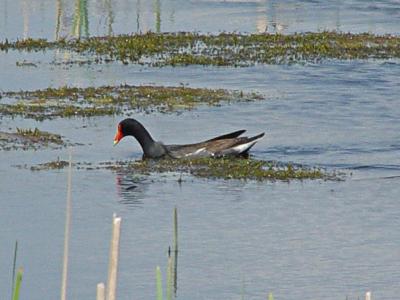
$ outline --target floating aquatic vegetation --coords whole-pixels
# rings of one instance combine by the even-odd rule
[[[341,178],[339,174],[321,169],[292,164],[285,164],[272,161],[266,161],[249,158],[222,158],[218,159],[212,158],[200,158],[196,159],[172,159],[152,160],[124,161],[114,161],[102,162],[95,164],[83,162],[77,162],[73,165],[78,169],[92,170],[97,169],[107,169],[120,172],[125,172],[127,171],[147,175],[154,173],[165,173],[169,172],[182,174],[184,173],[203,178],[225,179],[268,181],[280,180],[284,181],[312,179],[335,180],[340,180]],[[36,171],[67,167],[67,162],[56,160],[57,161],[31,166],[30,169]],[[29,168],[27,165],[23,167]]]
[[[21,67],[38,67],[37,64],[33,63],[34,62],[29,62],[25,60],[21,61],[17,61],[16,63],[16,66]]]
[[[44,131],[39,130],[38,128],[32,129],[23,129],[17,128],[16,132],[8,133],[10,132],[0,132],[0,150],[16,150],[20,149],[25,150],[36,150],[47,147],[54,148],[58,148],[66,146],[66,142],[62,138],[60,135]]]
[[[238,91],[230,91],[222,89],[191,88],[183,86],[175,87],[153,86],[141,86],[121,85],[119,86],[108,86],[81,88],[73,87],[48,88],[42,90],[10,92],[0,93],[0,97],[7,98],[7,103],[0,103],[0,115],[19,116],[41,120],[59,117],[89,117],[103,115],[113,115],[131,111],[160,112],[164,113],[189,110],[201,105],[219,105],[223,102],[260,100],[264,98],[254,93],[245,93]]]
[[[63,169],[69,166],[69,162],[67,161],[61,160],[58,158],[57,160],[44,163],[35,165],[28,167],[27,165],[19,166],[17,167],[22,168],[28,168],[32,171],[54,170],[56,170]]]
[[[275,162],[252,159],[224,158],[219,159],[207,158],[200,158],[196,159],[188,159],[180,160],[168,159],[155,161],[153,160],[143,160],[130,163],[127,168],[145,173],[158,172],[182,172],[189,173],[197,177],[212,178],[250,180],[257,180],[261,181],[268,180],[281,180],[304,179],[333,179],[334,175],[317,168],[311,168],[290,164],[282,164]]]
[[[258,63],[271,64],[282,64],[312,61],[313,62],[323,59],[365,59],[372,58],[379,59],[400,58],[400,37],[389,35],[376,35],[368,33],[355,34],[351,33],[333,32],[303,33],[286,35],[280,34],[254,34],[222,33],[218,35],[207,35],[195,33],[154,33],[150,32],[145,34],[125,35],[106,37],[93,37],[84,39],[68,40],[61,40],[52,42],[41,39],[29,39],[12,42],[6,41],[0,44],[0,50],[6,51],[10,49],[33,51],[52,49],[63,49],[85,54],[93,54],[97,56],[93,61],[97,63],[113,61],[119,61],[125,64],[134,63],[162,66],[167,65],[186,65],[195,64],[199,65],[238,66],[244,66]]]
[[[61,135],[51,133],[44,131],[39,130],[38,128],[32,129],[25,129],[17,128],[17,130],[16,135],[27,138],[28,139],[34,142],[48,143],[52,143],[60,145],[61,145],[65,144],[61,137]]]

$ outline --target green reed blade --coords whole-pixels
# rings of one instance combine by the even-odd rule
[[[162,290],[162,284],[161,271],[159,266],[157,266],[156,269],[156,284],[157,296],[157,300],[161,300],[163,299]]]
[[[20,267],[17,272],[15,283],[15,288],[13,292],[13,300],[18,300],[19,298],[20,289],[21,285],[23,272],[23,268],[21,267]]]
[[[274,298],[272,292],[270,292],[268,298],[268,300],[274,300]]]
[[[16,264],[17,256],[18,246],[18,242],[17,239],[15,243],[14,254],[13,263],[12,276],[11,295],[11,299],[13,299],[14,288],[15,282],[15,278]]]
[[[177,206],[176,208],[175,206],[173,215],[174,221],[174,249],[173,249],[176,253],[178,250],[178,219]]]
[[[166,285],[167,292],[166,296],[167,300],[172,300],[172,288],[173,268],[173,263],[172,258],[169,251],[168,255],[167,274],[167,287]]]

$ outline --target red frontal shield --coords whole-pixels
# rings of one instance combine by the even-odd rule
[[[118,144],[118,143],[123,137],[123,136],[120,125],[118,125],[117,131],[114,138],[114,145]]]

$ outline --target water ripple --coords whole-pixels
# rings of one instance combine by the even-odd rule
[[[147,183],[146,182],[146,178],[138,176],[133,176],[132,174],[120,173],[116,173],[116,186],[117,192],[119,196],[119,203],[126,205],[129,207],[135,208],[142,207],[143,205],[144,194],[146,190]]]
[[[319,155],[328,153],[343,154],[357,154],[380,153],[398,151],[400,150],[400,144],[388,144],[390,145],[376,147],[372,146],[368,147],[364,147],[360,145],[350,146],[345,147],[338,145],[314,146],[280,146],[274,147],[262,152],[262,153],[267,154],[279,154],[299,156],[304,155]]]

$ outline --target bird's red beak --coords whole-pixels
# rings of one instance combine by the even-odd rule
[[[117,130],[115,137],[114,138],[114,146],[118,144],[119,142],[123,137],[122,130],[121,131],[121,127],[119,124]]]

